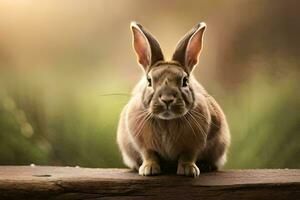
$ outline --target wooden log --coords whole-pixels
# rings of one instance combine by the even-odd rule
[[[128,199],[132,200],[139,199],[162,199],[166,200],[171,199],[203,199],[207,200],[212,199],[225,200],[246,199],[253,199],[257,200],[264,199],[282,200],[289,199],[300,199],[300,169],[275,169],[247,170],[232,170],[201,174],[199,178],[192,178],[173,175],[165,175],[150,177],[143,177],[126,169],[99,169],[68,167],[16,166],[2,166],[0,169],[0,199],[6,200],[15,199],[99,199]]]

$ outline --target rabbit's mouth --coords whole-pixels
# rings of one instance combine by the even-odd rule
[[[164,120],[171,120],[177,118],[179,118],[183,116],[187,113],[187,111],[183,113],[179,114],[175,114],[175,113],[168,110],[165,111],[161,113],[157,114],[157,117]]]
[[[179,118],[185,115],[188,111],[184,109],[185,110],[181,110],[181,112],[177,112],[174,110],[166,109],[160,112],[155,114],[158,118],[165,120],[169,120],[177,118]]]
[[[158,116],[157,114],[158,118],[162,119],[167,120],[173,119],[177,117],[174,113],[169,110],[167,110],[163,112],[158,114]]]

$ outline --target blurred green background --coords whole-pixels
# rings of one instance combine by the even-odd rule
[[[129,93],[142,74],[137,64],[131,45],[130,21],[135,20],[141,23],[157,37],[166,55],[170,57],[177,41],[193,26],[200,21],[205,21],[208,26],[204,41],[204,49],[195,72],[197,78],[218,101],[226,113],[232,133],[232,143],[226,168],[300,168],[300,89],[299,85],[300,63],[300,30],[299,1],[248,0],[215,1],[144,0],[100,1],[57,1],[49,0],[41,1],[5,0],[0,2],[0,165],[28,165],[32,163],[40,165],[61,165],[91,167],[123,167],[121,157],[115,141],[117,124],[120,111],[129,99]],[[126,95],[103,95],[111,93],[122,93]]]

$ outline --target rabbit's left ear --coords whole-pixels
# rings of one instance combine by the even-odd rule
[[[183,37],[179,42],[176,47],[175,51],[173,55],[172,60],[177,61],[184,67],[186,68],[188,72],[191,72],[196,64],[198,63],[200,52],[202,48],[203,33],[204,33],[206,26],[207,25],[203,22],[202,22],[198,24]]]

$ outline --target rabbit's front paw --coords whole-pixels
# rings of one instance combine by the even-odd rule
[[[200,175],[200,171],[198,167],[197,167],[195,163],[191,162],[180,162],[178,163],[177,174],[179,175],[183,175],[187,176],[198,177]]]
[[[146,176],[156,175],[161,173],[160,167],[158,163],[154,161],[144,161],[142,165],[140,166],[139,171],[139,175]]]

